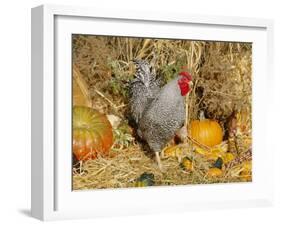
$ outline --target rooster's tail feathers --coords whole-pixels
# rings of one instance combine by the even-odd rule
[[[135,79],[142,82],[143,84],[148,85],[152,83],[156,78],[155,74],[152,68],[148,62],[144,60],[136,59],[132,61],[135,63],[136,67]]]

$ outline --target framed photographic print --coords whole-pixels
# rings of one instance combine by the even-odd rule
[[[272,151],[268,147],[266,137],[267,99],[268,95],[265,89],[270,89],[272,75],[272,40],[273,24],[271,20],[258,19],[141,12],[126,12],[75,7],[45,5],[32,9],[32,216],[44,220],[168,212],[213,208],[243,207],[271,205],[273,198],[272,178],[268,176],[272,170]]]

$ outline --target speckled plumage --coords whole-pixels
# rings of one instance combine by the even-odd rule
[[[146,62],[148,61],[140,60],[135,60],[136,68],[135,78],[131,81],[130,88],[131,93],[130,104],[130,109],[132,117],[137,124],[138,124],[141,118],[145,108],[146,108],[160,90],[160,81],[156,79],[155,73],[152,71],[150,65]]]
[[[160,152],[168,142],[183,125],[185,120],[185,100],[181,93],[178,83],[179,76],[164,86],[161,89],[155,75],[151,70],[149,64],[145,61],[136,61],[137,69],[135,77],[131,84],[131,97],[130,101],[131,113],[138,127],[138,134],[142,139],[146,141],[152,151],[156,152]]]
[[[164,86],[158,93],[155,98],[145,110],[141,119],[139,123],[139,133],[141,133],[141,137],[147,142],[151,150],[156,152],[160,152],[164,147],[170,139],[174,137],[176,132],[184,125],[185,119],[185,106],[184,97],[181,95],[179,86],[178,85],[178,77]]]

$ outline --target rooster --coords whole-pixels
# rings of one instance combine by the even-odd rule
[[[183,126],[185,122],[185,95],[189,93],[192,80],[191,75],[187,72],[184,71],[179,73],[177,77],[162,87],[160,87],[160,80],[156,78],[155,72],[148,62],[143,60],[135,60],[136,69],[135,78],[131,81],[130,86],[131,95],[130,102],[130,111],[133,119],[137,126],[137,133],[139,137],[147,143],[149,147],[155,154],[158,165],[162,172],[162,166],[159,153],[165,146],[176,134]]]

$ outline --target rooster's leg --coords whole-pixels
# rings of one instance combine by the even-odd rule
[[[158,166],[161,172],[162,171],[163,173],[163,169],[160,157],[159,152],[155,152],[156,159]]]
[[[80,159],[79,164],[79,172],[81,175],[82,171],[82,165],[83,163]]]

